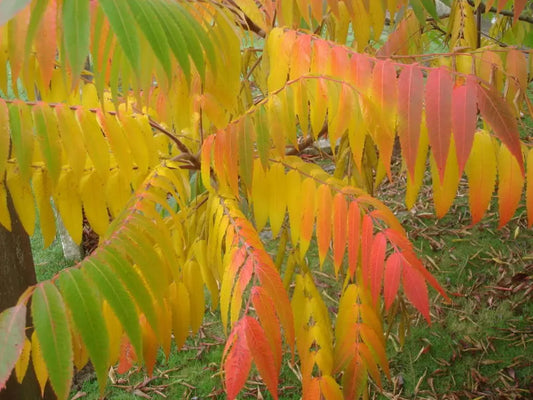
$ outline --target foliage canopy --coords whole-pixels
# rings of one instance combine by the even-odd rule
[[[0,224],[9,229],[8,192],[27,233],[32,235],[37,218],[47,245],[55,238],[54,206],[74,240],[81,242],[84,215],[100,239],[100,246],[79,264],[27,290],[16,305],[0,313],[0,389],[13,370],[21,381],[31,360],[42,388],[49,379],[59,399],[67,398],[74,370],[92,360],[103,394],[109,367],[119,362],[122,372],[131,366],[131,353],[151,374],[159,346],[168,354],[173,337],[178,347],[201,327],[205,306],[218,310],[228,338],[222,361],[227,397],[236,398],[254,363],[273,398],[277,398],[278,376],[286,352],[299,367],[304,398],[357,398],[367,391],[368,377],[378,384],[389,371],[385,351],[384,316],[406,318],[405,298],[431,323],[427,283],[448,300],[446,293],[418,259],[403,227],[384,203],[372,196],[375,187],[386,177],[406,173],[406,205],[412,208],[428,169],[431,175],[436,215],[445,216],[455,197],[460,178],[467,175],[472,224],[482,220],[496,189],[501,226],[509,222],[519,205],[527,176],[533,176],[533,147],[519,135],[520,118],[533,112],[527,91],[533,72],[531,10],[525,9],[526,1],[452,1],[445,16],[439,15],[432,0],[288,0],[170,1],[8,0],[0,3],[0,89],[15,96],[0,99]],[[331,256],[340,289],[333,312],[315,283],[314,273]],[[308,160],[307,150],[323,139],[329,139],[333,173]],[[259,233],[268,227],[281,244],[275,256],[268,254]],[[529,225],[533,225],[533,184],[530,178],[525,189]],[[312,240],[318,244],[318,264],[305,259]],[[25,336],[26,312],[31,312],[34,330],[30,339]],[[480,21],[496,17],[488,33],[480,37]],[[396,151],[402,158],[401,172],[390,164]]]

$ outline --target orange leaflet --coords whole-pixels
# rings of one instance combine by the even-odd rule
[[[252,355],[255,364],[259,373],[266,384],[269,391],[274,399],[278,399],[277,391],[279,370],[275,368],[274,357],[265,333],[263,329],[257,320],[249,316],[245,316],[243,319],[244,330],[246,337],[248,347]]]
[[[330,188],[326,185],[322,185],[318,188],[317,195],[317,220],[316,233],[318,245],[319,259],[320,265],[322,266],[329,248],[331,237],[332,223],[331,219],[332,213],[332,200]]]
[[[223,355],[226,393],[230,400],[234,399],[245,384],[248,375],[251,368],[252,359],[252,355],[248,346],[242,320],[240,320],[235,326],[227,340]]]
[[[452,104],[453,82],[450,76],[450,72],[443,67],[439,67],[430,71],[427,78],[425,96],[426,118],[426,123],[428,131],[429,142],[432,148],[432,152],[434,156],[441,181],[444,179],[444,173],[449,150],[452,125]]]
[[[347,225],[346,221],[348,212],[346,201],[343,194],[337,193],[333,200],[333,253],[335,272],[337,274],[342,263],[344,256],[346,245]]]
[[[378,298],[381,288],[382,283],[385,259],[386,245],[386,240],[385,235],[381,232],[377,233],[372,242],[371,258],[370,263],[370,275],[371,289],[374,305],[377,305]]]
[[[152,376],[154,367],[155,365],[158,347],[158,342],[154,331],[147,320],[144,314],[141,314],[139,320],[140,325],[142,333],[143,353],[143,359],[146,367],[147,375]]]
[[[240,270],[238,279],[234,287],[231,301],[230,322],[232,325],[237,321],[239,316],[242,304],[242,296],[251,279],[254,268],[254,257],[249,257],[244,263]]]
[[[119,362],[117,370],[117,373],[121,374],[125,373],[131,369],[137,358],[133,347],[126,334],[124,334],[121,339],[120,352]]]
[[[334,46],[331,52],[330,63],[330,75],[347,80],[349,79],[350,71],[350,63],[347,50],[341,46]]]
[[[402,258],[400,254],[396,252],[387,258],[385,267],[384,280],[384,291],[385,307],[388,312],[397,294],[399,288],[402,269]]]
[[[39,26],[38,32],[34,39],[36,52],[36,57],[39,63],[39,68],[43,78],[43,86],[48,87],[52,78],[56,59],[56,28],[57,6],[56,0],[50,0],[45,10]]]
[[[526,196],[527,216],[528,226],[530,229],[533,225],[533,149],[530,149],[527,158],[527,183]]]
[[[507,100],[509,104],[515,103],[516,110],[518,116],[518,107],[521,102],[526,91],[527,91],[528,79],[527,61],[523,52],[516,49],[512,49],[507,53],[506,60],[506,68],[508,83],[508,89],[506,95]]]
[[[270,296],[266,293],[265,289],[259,286],[254,286],[251,291],[251,299],[257,315],[263,327],[273,355],[276,369],[278,372],[281,367],[282,359],[281,336],[280,323],[275,311],[273,302]]]
[[[402,272],[403,284],[404,292],[408,299],[415,307],[419,311],[420,311],[427,321],[430,326],[431,324],[429,309],[429,304],[427,287],[424,278],[419,271],[405,263]]]
[[[402,69],[398,83],[398,133],[402,151],[410,175],[414,180],[416,162],[418,151],[423,104],[423,91],[424,85],[422,72],[417,65],[411,64]]]
[[[465,85],[460,86],[453,88],[452,107],[452,129],[455,142],[458,166],[459,166],[459,176],[461,176],[471,151],[477,122],[477,97],[476,99],[477,89],[473,76],[468,76]]]
[[[302,216],[300,228],[301,232],[300,241],[300,252],[301,256],[304,256],[309,246],[310,239],[312,235],[315,216],[315,200],[316,186],[314,182],[311,178],[307,178],[302,182],[301,192],[303,196],[302,201]]]
[[[348,266],[351,278],[354,278],[357,265],[358,264],[359,248],[361,240],[360,233],[361,215],[359,207],[356,201],[351,201],[348,212]]]
[[[499,174],[498,189],[498,202],[500,218],[499,225],[500,228],[506,224],[513,216],[521,198],[523,185],[524,185],[524,176],[520,174],[519,166],[507,148],[502,145],[498,155],[498,170]]]
[[[311,60],[311,36],[303,34],[299,35],[294,43],[291,53],[289,77],[292,80],[301,76],[309,73],[310,64]]]
[[[331,57],[331,46],[326,40],[317,39],[312,42],[313,46],[311,65],[311,70],[309,71],[313,74],[319,74],[324,75],[328,74],[328,61]]]
[[[517,161],[523,177],[525,172],[521,149],[521,145],[517,122],[507,102],[502,98],[498,92],[491,88],[489,89],[478,84],[478,105],[481,113],[486,122],[490,125],[496,135],[507,147]]]

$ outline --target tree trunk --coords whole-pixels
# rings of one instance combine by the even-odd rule
[[[36,283],[36,278],[29,238],[15,212],[11,198],[8,192],[7,201],[13,227],[11,232],[0,225],[0,311],[15,305],[19,297],[27,287]],[[13,374],[8,380],[6,388],[0,392],[0,400],[41,399],[40,389],[31,364],[23,381],[20,385]],[[49,387],[45,394],[45,398],[52,399]]]

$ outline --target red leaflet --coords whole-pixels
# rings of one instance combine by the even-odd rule
[[[117,373],[121,374],[125,373],[130,370],[137,358],[135,352],[131,343],[126,334],[124,334],[121,339],[120,351],[119,362],[117,370]]]
[[[363,218],[362,231],[361,243],[362,265],[362,272],[363,280],[366,284],[370,285],[371,269],[371,254],[373,238],[373,223],[371,218],[369,215],[365,214]]]
[[[402,258],[399,253],[395,252],[388,258],[386,264],[385,268],[384,283],[384,291],[385,307],[388,312],[397,294],[399,288],[402,269]]]
[[[278,383],[278,375],[279,371],[276,368],[274,361],[274,357],[265,333],[257,320],[249,316],[244,316],[243,321],[244,329],[246,336],[248,347],[252,355],[255,364],[259,373],[266,384],[269,391],[274,399],[278,399],[277,391]]]
[[[252,355],[248,347],[245,332],[244,332],[242,320],[240,320],[235,326],[227,340],[223,356],[224,362],[225,382],[227,397],[231,400],[235,398],[244,385],[251,368],[252,359]]]
[[[514,9],[513,11],[514,15],[513,20],[513,24],[515,24],[518,20],[519,17],[521,13],[524,9],[526,5],[527,1],[528,0],[515,0],[514,3]]]
[[[453,82],[447,69],[442,67],[431,70],[428,76],[426,84],[425,100],[426,114],[426,122],[429,140],[439,173],[440,180],[443,181],[445,168],[450,145],[452,112],[452,104]]]
[[[411,64],[402,69],[398,83],[398,131],[402,152],[405,159],[408,171],[413,179],[414,179],[416,161],[418,150],[423,102],[423,93],[424,85],[422,72],[417,65]]]
[[[398,91],[395,67],[391,61],[377,61],[374,67],[372,79],[373,99],[375,105],[378,110],[377,115],[380,120],[375,122],[380,125],[376,128],[375,137],[375,141],[380,153],[380,158],[386,168],[389,179],[391,178],[390,163],[394,141],[397,110],[397,101]]]
[[[259,286],[254,286],[251,291],[251,299],[257,315],[263,327],[273,355],[276,371],[280,371],[282,359],[281,337],[280,322],[275,312],[274,305],[270,296],[266,293],[265,289]]]
[[[410,302],[420,311],[427,321],[429,325],[431,325],[427,287],[423,276],[415,269],[408,265],[405,264],[402,272],[404,292]]]
[[[284,329],[285,338],[292,352],[294,350],[294,344],[295,338],[293,314],[289,298],[279,274],[273,266],[259,261],[256,265],[256,272],[261,284],[274,303],[275,309]],[[267,253],[268,260],[270,259]]]
[[[350,275],[352,278],[355,276],[355,272],[358,262],[359,248],[361,239],[360,234],[361,215],[359,207],[356,201],[352,201],[350,204],[348,214],[348,266]]]
[[[371,289],[374,305],[376,305],[380,292],[382,283],[385,259],[386,245],[387,242],[385,236],[381,231],[374,238],[372,244],[372,248],[370,264],[370,271]]]
[[[521,145],[517,123],[507,102],[502,98],[498,92],[491,88],[486,88],[478,84],[478,105],[481,113],[486,122],[491,126],[497,136],[507,147],[512,154],[516,159],[519,165],[523,177],[525,170],[521,149]]]
[[[477,120],[477,92],[475,82],[471,76],[468,76],[465,85],[453,88],[452,109],[452,128],[455,142],[457,158],[459,169],[459,176],[461,176],[471,151],[473,143]]]
[[[346,201],[343,194],[337,193],[334,198],[333,203],[333,254],[335,273],[337,275],[344,256],[346,245],[347,226],[346,221],[348,211]]]
[[[318,245],[319,259],[320,265],[322,266],[329,248],[331,237],[331,229],[332,225],[331,216],[332,215],[331,210],[332,200],[330,188],[326,185],[322,185],[318,188],[317,195],[317,220],[316,233]]]

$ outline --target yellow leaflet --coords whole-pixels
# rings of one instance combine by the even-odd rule
[[[529,150],[527,157],[527,175],[526,173],[527,179],[526,200],[528,220],[528,226],[530,229],[533,225],[533,148]],[[1,206],[0,209],[1,212]]]
[[[165,164],[170,168],[163,168],[160,170],[160,174],[168,179],[173,183],[174,190],[170,193],[177,192],[178,196],[174,196],[182,209],[187,208],[187,203],[191,195],[191,187],[188,178],[188,174],[184,174],[178,163],[174,163],[170,161]]]
[[[294,109],[297,116],[300,127],[304,136],[307,136],[309,129],[309,122],[308,120],[309,116],[308,97],[306,85],[301,80],[290,86],[293,91]]]
[[[456,67],[457,71],[463,74],[470,74],[474,72],[473,69],[474,65],[473,61],[474,61],[472,56],[470,55],[457,55],[455,59]]]
[[[41,139],[40,148],[46,165],[49,171],[49,175],[53,183],[56,184],[62,166],[61,153],[61,144],[58,127],[58,122],[54,111],[48,105],[44,105],[40,108],[44,119],[46,132],[44,135],[47,139]],[[34,114],[38,112],[36,108],[40,106],[37,106],[33,108]]]
[[[348,136],[351,151],[354,162],[358,170],[361,171],[362,165],[362,158],[367,132],[366,125],[362,116],[361,110],[357,101],[354,100],[354,107],[350,114],[350,118],[348,128],[349,129]]]
[[[83,223],[81,199],[78,192],[72,189],[76,184],[75,180],[76,178],[71,170],[62,170],[59,179],[57,186],[53,195],[54,199],[54,202],[61,217],[62,221],[75,243],[79,244],[81,243]]]
[[[324,327],[316,324],[310,328],[310,332],[316,343],[320,348],[315,355],[315,361],[319,368],[322,374],[328,375],[332,373],[333,365],[333,350],[331,342],[331,338],[324,332]]]
[[[41,395],[44,396],[44,392],[47,380],[48,380],[48,371],[45,364],[42,354],[40,345],[37,336],[36,331],[33,331],[31,338],[31,350],[33,366],[35,373],[41,389]]]
[[[307,82],[310,96],[310,120],[312,131],[312,136],[316,139],[323,127],[325,121],[327,110],[327,102],[328,96],[327,83],[321,79],[312,79]]]
[[[440,181],[439,174],[433,155],[430,156],[430,161],[433,185],[433,195],[437,218],[441,218],[445,215],[452,204],[455,198],[459,181],[459,173],[454,141],[451,137],[449,153],[444,174],[444,178],[442,182]]]
[[[203,240],[197,240],[193,245],[193,250],[195,257],[197,261],[200,266],[203,281],[204,281],[210,293],[211,297],[211,310],[218,308],[219,295],[219,291],[216,279],[215,280],[214,274],[219,272],[211,267],[207,262],[206,254],[207,250],[207,244],[206,240],[202,239]]]
[[[106,190],[106,197],[110,212],[112,217],[116,217],[123,209],[131,195],[131,188],[119,169],[115,167],[111,172],[106,182],[107,183]]]
[[[190,309],[191,329],[193,334],[196,334],[201,325],[205,310],[205,300],[203,286],[203,282],[201,277],[200,268],[197,262],[193,260],[189,260],[185,265],[183,269],[184,271],[184,282],[187,287],[190,298]]]
[[[123,333],[123,329],[121,324],[108,302],[105,299],[102,303],[102,311],[109,337],[109,362],[112,366],[118,361],[120,353],[120,346]]]
[[[411,209],[414,205],[423,182],[424,174],[426,167],[429,139],[428,140],[427,129],[425,122],[422,122],[421,127],[419,142],[415,166],[414,181],[411,177],[409,173],[407,173],[407,184],[405,201],[407,209]],[[425,121],[424,117],[421,121]]]
[[[73,358],[74,366],[80,371],[87,363],[89,359],[88,351],[84,344],[80,333],[71,329],[72,342],[73,350]]]
[[[24,346],[21,354],[15,365],[15,370],[16,376],[18,383],[22,383],[22,381],[26,373],[29,364],[29,360],[31,351],[31,343],[29,339],[25,338]]]
[[[157,313],[158,321],[160,329],[160,344],[167,359],[170,353],[171,344],[172,336],[172,316],[169,299],[164,296],[162,305],[158,307],[155,303],[154,306]]]
[[[301,232],[299,245],[300,249],[300,255],[303,259],[309,246],[313,230],[315,217],[316,207],[315,196],[316,198],[316,186],[314,181],[310,178],[306,178],[303,182],[301,188],[301,195],[300,199],[302,200],[301,207],[302,207]]]
[[[8,75],[7,71],[8,53],[7,48],[8,40],[0,40],[0,89],[3,93],[7,93],[7,83]],[[0,27],[0,37],[7,35],[7,23],[2,27]]]
[[[293,25],[296,10],[294,10],[295,2],[293,1],[280,1],[282,2],[278,2],[278,9],[281,8],[280,19],[280,20],[283,24],[284,25],[289,26],[289,27]]]
[[[82,132],[83,142],[88,154],[92,161],[95,168],[100,175],[102,180],[106,180],[109,174],[110,161],[108,144],[104,137],[98,124],[95,115],[87,110],[79,108],[77,112],[78,119]]]
[[[11,231],[11,220],[9,211],[7,207],[7,191],[4,182],[0,180],[0,225],[4,226],[7,230]]]
[[[383,1],[369,1],[369,10],[370,18],[372,23],[373,35],[373,39],[376,41],[380,40],[381,33],[383,29],[385,21],[385,10],[383,7]]]
[[[268,172],[267,179],[267,184],[269,197],[268,201],[270,225],[273,237],[277,237],[280,229],[285,218],[285,213],[287,202],[286,197],[286,193],[283,189],[285,186],[285,174],[283,165],[279,163],[274,163]]]
[[[338,17],[334,16],[335,20],[335,40],[339,43],[345,43],[349,29],[350,19],[347,8],[344,2],[339,2],[338,5],[339,13]]]
[[[97,113],[98,121],[100,126],[104,132],[116,160],[125,179],[130,183],[132,179],[133,161],[129,147],[129,143],[125,136],[124,132],[116,117],[106,113]]]
[[[356,50],[362,53],[367,45],[370,38],[370,25],[371,19],[367,12],[364,5],[362,1],[357,1],[353,3],[353,7],[354,11],[352,17],[352,27],[354,27],[354,33],[355,37],[354,48],[356,44]]]
[[[188,335],[190,323],[190,303],[189,294],[186,286],[181,282],[173,282],[169,288],[169,297],[170,307],[172,314],[172,326],[175,343],[179,350],[183,346]]]
[[[82,103],[81,103],[84,108],[91,108],[95,109],[100,108],[100,103],[95,85],[91,83],[87,83],[83,85],[82,92]]]
[[[280,189],[285,191],[287,196],[287,206],[289,217],[291,240],[293,247],[297,246],[300,236],[300,226],[302,217],[301,196],[301,181],[299,173],[295,170],[290,170],[286,177],[285,188]]]
[[[132,117],[123,112],[120,116],[125,135],[128,142],[131,153],[137,165],[138,171],[141,175],[145,175],[147,173],[150,161],[150,156],[148,152],[148,144],[146,143],[144,134],[143,134],[139,125],[139,120]]]
[[[6,178],[7,186],[14,204],[15,209],[20,220],[25,230],[30,236],[33,234],[35,225],[35,207],[31,187],[28,181],[21,176],[18,168],[10,163],[7,168],[7,176]]]
[[[85,214],[91,226],[97,234],[101,236],[104,235],[109,224],[109,217],[107,211],[107,207],[105,199],[105,194],[104,185],[99,175],[94,171],[84,175],[81,180],[80,185],[80,192]]]
[[[255,225],[258,232],[264,228],[268,219],[269,211],[268,203],[269,201],[269,188],[267,178],[259,159],[254,160],[255,164],[256,164],[253,171],[252,188],[252,194],[251,199],[254,215]]]
[[[267,83],[268,91],[272,92],[277,90],[284,86],[286,81],[289,70],[289,64],[290,54],[295,38],[295,34],[290,32],[285,33],[282,28],[275,28],[267,35],[267,42],[265,46],[268,55],[269,69],[268,79]],[[290,2],[282,2],[285,3],[292,3]]]
[[[292,87],[288,87],[277,95],[281,103],[282,112],[280,116],[281,120],[281,124],[284,128],[285,135],[286,141],[288,140],[292,145],[297,146],[298,141],[296,129],[296,116],[294,108],[294,104]],[[285,151],[284,150],[281,155],[282,159],[285,155]]]
[[[64,152],[70,166],[77,177],[81,177],[85,166],[85,162],[87,157],[87,153],[84,145],[82,132],[79,124],[75,117],[74,112],[64,105],[58,105],[55,109],[60,134]]]
[[[33,190],[39,213],[39,218],[40,226],[44,241],[44,248],[48,247],[53,241],[55,239],[56,233],[55,216],[50,202],[52,194],[51,191],[52,184],[47,171],[38,167],[34,172],[32,182]]]
[[[264,16],[260,10],[257,6],[255,0],[236,0],[235,2],[237,5],[249,19],[264,31],[267,32],[269,27],[266,25]]]
[[[487,131],[479,131],[475,133],[473,145],[465,170],[468,179],[469,193],[469,203],[472,220],[472,224],[475,224],[481,220],[490,204],[496,180],[497,170],[497,161],[493,141],[490,135]]]
[[[149,123],[149,119],[147,115],[142,115],[136,114],[135,119],[142,134],[144,140],[144,144],[148,153],[148,166],[158,165],[158,156],[156,147],[153,139],[154,135],[151,127]]]

